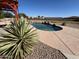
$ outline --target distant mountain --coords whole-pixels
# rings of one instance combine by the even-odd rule
[[[63,20],[63,18],[61,17],[44,17],[44,19],[51,20]]]
[[[72,16],[68,17],[63,17],[65,18],[61,17],[39,17],[31,18],[31,20],[36,20],[34,19],[39,20],[51,20],[55,21],[53,20],[64,21],[62,20],[69,21],[79,21],[79,16]]]
[[[75,21],[79,21],[79,16],[72,16],[70,17],[65,17],[64,20],[68,20]]]

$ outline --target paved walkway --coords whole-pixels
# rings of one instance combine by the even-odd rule
[[[64,53],[72,55],[79,56],[79,29],[68,27],[63,27],[63,30],[59,31],[46,31],[38,30],[39,40],[44,43],[54,48],[58,49]]]

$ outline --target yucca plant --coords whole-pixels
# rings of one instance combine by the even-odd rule
[[[26,24],[25,20],[24,19],[20,19],[19,21],[18,19],[18,24],[16,21],[12,22],[11,21],[11,25],[4,28],[4,30],[8,33],[6,34],[2,34],[0,38],[0,55],[3,56],[7,57],[9,59],[25,59],[26,56],[32,52],[33,48],[33,47],[36,43],[37,41],[36,37],[37,37],[36,33],[36,29],[35,31],[34,29],[30,27],[29,23]]]

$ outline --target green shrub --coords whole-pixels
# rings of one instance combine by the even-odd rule
[[[2,34],[1,38],[2,37],[1,39],[0,37],[0,55],[7,57],[9,58],[7,59],[24,59],[27,55],[31,53],[33,49],[33,47],[36,43],[37,41],[36,36],[37,38],[36,32],[37,31],[32,28],[31,29],[29,23],[26,24],[25,20],[24,19],[20,19],[18,22],[18,23],[15,21],[11,23],[11,25],[3,29],[7,32],[9,33],[5,34]]]

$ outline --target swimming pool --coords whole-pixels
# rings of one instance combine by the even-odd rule
[[[48,31],[53,31],[54,30],[51,26],[39,23],[32,23],[33,26],[38,29]]]
[[[36,28],[40,30],[49,31],[57,31],[63,29],[61,27],[57,26],[49,25],[38,23],[32,23],[32,25]]]

